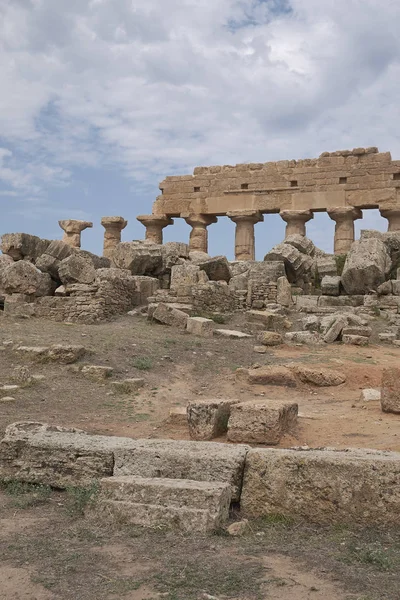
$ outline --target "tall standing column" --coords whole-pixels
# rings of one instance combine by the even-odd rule
[[[388,232],[396,231],[400,231],[400,207],[391,207],[393,208],[380,209],[380,213],[382,217],[386,218],[388,221]]]
[[[334,247],[334,254],[345,254],[349,251],[351,246],[355,239],[354,222],[356,220],[362,218],[362,212],[360,209],[352,207],[337,207],[327,211],[330,218],[336,222],[335,228]]]
[[[254,224],[263,220],[263,215],[258,211],[249,211],[243,210],[241,211],[232,211],[227,213],[227,216],[236,224],[235,237],[235,260],[242,261],[255,260],[255,243]]]
[[[103,250],[103,257],[111,258],[114,250],[117,245],[121,242],[121,232],[127,225],[127,221],[123,217],[117,216],[113,216],[109,217],[102,217],[101,222],[102,226],[105,228]]]
[[[189,241],[189,247],[191,251],[200,251],[208,254],[208,234],[207,227],[211,224],[217,222],[217,217],[211,215],[199,214],[197,215],[187,215],[189,216],[182,215],[185,220],[192,228]]]
[[[146,227],[145,238],[148,241],[158,244],[163,244],[163,228],[169,225],[173,225],[173,219],[165,215],[141,215],[136,218],[140,222]]]
[[[71,220],[63,220],[59,221],[59,226],[64,230],[63,241],[67,244],[74,248],[81,248],[81,232],[86,229],[93,227],[93,223],[81,220]]]
[[[313,214],[311,210],[281,210],[279,214],[282,218],[287,224],[286,227],[285,238],[293,234],[298,234],[304,236],[306,235],[306,228],[305,224],[311,219],[313,219]]]

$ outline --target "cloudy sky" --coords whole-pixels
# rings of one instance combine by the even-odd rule
[[[48,238],[62,237],[57,221],[62,218],[90,219],[96,225],[83,233],[83,247],[101,253],[103,229],[99,222],[102,215],[122,215],[130,222],[123,234],[125,240],[143,238],[144,229],[134,217],[150,211],[164,175],[191,173],[195,165],[232,164],[318,156],[323,151],[374,145],[400,159],[400,0],[0,0],[0,232],[24,231]],[[209,228],[211,254],[233,254],[234,225],[227,219],[221,219]],[[258,257],[283,237],[284,224],[277,215],[256,226]],[[308,224],[308,235],[325,250],[332,250],[334,223],[323,213]],[[166,240],[188,240],[189,227],[179,221],[164,230]],[[385,229],[387,222],[371,210],[362,225]]]

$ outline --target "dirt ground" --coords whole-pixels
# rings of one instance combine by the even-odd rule
[[[0,497],[0,600],[156,600],[161,598],[172,600],[399,600],[400,531],[353,530],[342,527],[325,528],[302,525],[277,518],[253,521],[243,537],[233,538],[223,534],[208,536],[181,535],[167,530],[146,530],[130,526],[107,525],[85,519],[81,516],[82,496],[72,490],[61,494],[44,488],[4,485]]]
[[[45,376],[43,380],[16,391],[14,402],[0,402],[0,434],[8,424],[20,420],[35,420],[84,429],[97,434],[188,439],[187,427],[170,423],[168,417],[171,407],[184,407],[192,396],[250,399],[287,398],[299,402],[299,426],[296,434],[281,441],[282,448],[294,445],[379,448],[400,451],[400,417],[382,413],[378,402],[358,403],[361,388],[379,387],[382,367],[399,364],[400,348],[385,345],[362,348],[334,344],[329,346],[280,346],[263,355],[253,353],[254,339],[234,340],[197,338],[171,328],[148,324],[143,316],[124,316],[111,323],[89,326],[33,320],[10,321],[0,318],[0,385],[13,383],[13,369],[25,364],[33,374]],[[2,484],[0,492],[0,600],[155,600],[161,597],[170,600],[399,600],[400,530],[354,530],[343,527],[317,527],[283,520],[277,516],[251,523],[246,535],[237,539],[223,534],[208,536],[186,536],[175,532],[106,525],[83,518],[84,492],[78,489],[63,493],[19,484]],[[334,388],[319,388],[303,385],[293,388],[239,385],[235,380],[234,370],[256,364],[317,364],[346,373],[347,383]],[[143,376],[146,385],[136,394],[114,394],[109,382],[95,382],[85,377],[75,365],[33,363],[18,356],[11,345],[46,345],[52,343],[83,344],[88,352],[80,364],[104,365],[114,368],[113,380]],[[245,329],[240,321],[233,321],[221,327]]]
[[[310,347],[285,345],[272,348],[264,355],[253,353],[254,339],[235,340],[198,338],[172,328],[150,324],[141,316],[124,316],[111,323],[90,326],[50,322],[42,320],[0,321],[0,384],[12,384],[13,369],[24,363],[35,374],[44,375],[43,381],[17,391],[14,402],[1,404],[0,433],[11,422],[28,419],[81,428],[94,433],[141,437],[188,439],[186,424],[174,425],[167,420],[172,407],[185,407],[190,397],[224,397],[245,400],[268,398],[290,399],[298,402],[300,415],[298,431],[282,440],[280,447],[298,445],[316,447],[331,446],[341,448],[354,447],[383,449],[400,451],[400,429],[398,416],[381,412],[379,402],[359,403],[361,389],[380,386],[382,367],[399,365],[400,348],[389,345],[372,345],[366,348],[336,344]],[[76,365],[34,364],[22,359],[6,344],[11,342],[26,345],[44,345],[52,343],[81,344],[89,351],[81,363],[114,367],[113,381],[135,376],[144,378],[145,385],[139,393],[128,395],[114,394],[109,383],[93,382],[82,375]],[[296,389],[273,386],[249,386],[235,381],[235,368],[255,365],[291,363],[320,366],[339,370],[347,375],[347,381],[340,386],[326,388],[298,385]],[[232,322],[221,326],[233,328],[244,324]]]

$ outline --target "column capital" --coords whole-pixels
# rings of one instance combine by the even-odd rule
[[[101,221],[101,225],[106,229],[114,229],[118,231],[122,231],[127,225],[128,223],[123,217],[119,216],[105,216],[107,217],[102,217]]]
[[[281,210],[279,214],[284,221],[288,223],[293,222],[305,223],[312,219],[313,219],[313,212],[310,210],[297,210],[288,209],[284,210]]]
[[[230,211],[226,213],[229,218],[235,223],[244,222],[249,222],[254,224],[264,220],[264,216],[260,211],[248,210],[237,210],[233,211]]]
[[[170,225],[174,222],[172,218],[164,214],[156,215],[150,214],[152,215],[138,215],[137,220],[143,224],[146,228],[145,239],[154,243],[159,244],[163,244],[163,228]]]
[[[313,219],[313,212],[310,210],[281,210],[279,214],[283,220],[287,223],[285,235],[287,239],[287,236],[295,234],[305,236],[306,234],[306,229],[305,224],[311,219]]]
[[[362,218],[362,211],[358,208],[353,207],[349,206],[347,207],[336,207],[327,210],[329,217],[333,220],[337,222],[343,220],[350,219],[354,221]]]
[[[150,214],[152,215],[140,215],[135,218],[145,226],[160,226],[163,228],[169,225],[173,225],[173,219],[165,214],[156,215]]]
[[[94,227],[92,222],[80,220],[66,219],[68,220],[59,220],[59,225],[64,232],[63,239],[64,242],[72,247],[77,248],[81,248],[81,232],[86,229]]]
[[[379,207],[380,215],[388,220],[388,231],[400,231],[400,206],[396,206],[392,205],[387,207]]]
[[[180,216],[190,225],[193,227],[200,227],[204,228],[218,221],[218,218],[214,215],[203,214],[187,213],[182,213]]]
[[[94,223],[90,222],[81,220],[68,219],[66,220],[61,220],[58,222],[60,227],[67,233],[76,234],[80,233],[84,230],[88,228],[92,228]]]

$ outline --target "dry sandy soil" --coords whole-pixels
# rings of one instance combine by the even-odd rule
[[[0,403],[0,433],[15,420],[35,420],[76,427],[99,434],[188,439],[187,427],[168,422],[169,409],[185,405],[192,396],[241,398],[289,398],[299,403],[299,430],[282,441],[281,447],[294,445],[379,448],[400,451],[400,417],[382,413],[378,402],[358,403],[362,387],[379,387],[382,367],[399,364],[400,348],[374,345],[365,348],[337,345],[309,347],[303,346],[280,346],[263,355],[253,353],[254,340],[229,340],[196,338],[174,329],[148,324],[142,316],[124,316],[111,323],[94,326],[60,324],[36,320],[11,321],[0,319],[0,384],[11,384],[14,368],[24,363],[35,374],[44,375],[44,380],[16,391],[15,402]],[[161,597],[170,600],[399,600],[400,531],[356,530],[341,527],[323,528],[274,519],[253,522],[244,537],[210,536],[184,536],[173,532],[105,525],[83,519],[81,512],[86,499],[84,491],[77,489],[62,493],[43,488],[3,484],[0,494],[0,600],[154,600]],[[81,363],[114,367],[113,380],[143,376],[146,386],[134,395],[113,394],[110,384],[90,381],[74,365],[38,364],[23,360],[3,341],[30,345],[69,343],[84,345],[88,351]],[[248,386],[235,381],[234,369],[253,365],[293,363],[337,369],[347,374],[347,383],[333,388]],[[223,327],[244,329],[241,321],[233,321]]]
[[[295,435],[282,440],[281,447],[296,445],[373,448],[400,451],[399,416],[381,413],[379,402],[359,403],[361,389],[380,386],[382,367],[400,365],[400,348],[388,345],[374,345],[364,348],[339,344],[316,346],[280,346],[263,355],[253,353],[254,339],[232,340],[198,338],[172,328],[149,323],[141,316],[125,316],[111,323],[90,326],[33,320],[11,322],[0,320],[0,384],[11,384],[13,369],[20,364],[26,364],[34,374],[44,374],[44,381],[17,391],[15,403],[1,404],[0,433],[12,421],[29,419],[73,426],[95,433],[141,437],[189,438],[186,426],[168,423],[169,410],[174,407],[185,407],[189,399],[195,397],[222,397],[246,400],[266,398],[285,398],[298,401],[300,416],[298,430]],[[93,382],[82,375],[76,365],[34,364],[22,360],[16,353],[1,345],[5,340],[32,346],[52,343],[81,344],[89,351],[81,363],[114,367],[114,380],[140,376],[145,379],[145,387],[135,395],[114,395],[109,383]],[[339,370],[347,375],[347,382],[337,387],[322,388],[300,384],[296,389],[273,386],[249,386],[235,381],[234,369],[254,365],[294,363]],[[244,324],[234,322],[222,326],[230,328]]]

